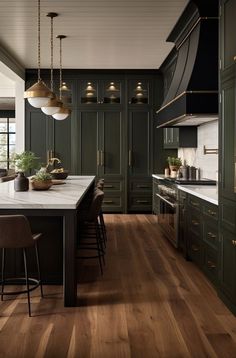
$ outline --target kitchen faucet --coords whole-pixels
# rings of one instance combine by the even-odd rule
[[[51,164],[53,167],[55,162],[57,162],[59,165],[61,162],[61,160],[55,157],[56,158],[51,158],[49,159],[47,164],[46,167],[46,172]]]

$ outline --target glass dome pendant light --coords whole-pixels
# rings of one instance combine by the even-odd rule
[[[53,95],[51,91],[42,80],[40,74],[41,59],[40,56],[40,39],[41,41],[40,32],[40,0],[38,0],[38,78],[37,82],[24,92],[24,98],[27,98],[29,103],[34,107],[39,108],[40,108],[44,105],[46,105],[48,101]]]
[[[47,14],[48,15],[46,16],[51,18],[51,72],[51,90],[54,96],[52,97],[54,98],[50,98],[47,104],[41,107],[42,112],[46,114],[47,115],[52,115],[58,112],[62,106],[62,102],[57,99],[53,91],[53,18],[58,16],[58,14],[56,13],[51,12]]]
[[[60,108],[59,112],[55,113],[52,117],[57,120],[63,120],[67,118],[70,114],[71,113],[70,109],[66,108],[64,105]],[[58,35],[57,38],[59,38],[60,42],[60,85],[59,89],[60,93],[60,100],[62,100],[62,83],[63,85],[62,78],[62,39],[66,38],[66,36],[64,35]]]

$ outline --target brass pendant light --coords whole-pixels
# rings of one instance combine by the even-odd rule
[[[53,118],[57,120],[63,120],[65,119],[70,115],[71,111],[71,110],[67,108],[63,105],[58,112],[52,115]],[[62,88],[63,84],[62,79],[62,39],[66,38],[66,36],[64,35],[58,35],[57,38],[59,38],[60,42],[60,85],[59,89],[60,93],[60,101],[62,101]]]
[[[40,53],[40,0],[38,0],[38,81],[27,90],[24,93],[24,98],[27,98],[29,103],[34,107],[39,108],[47,104],[48,100],[53,97],[53,93],[52,92],[46,85],[42,80],[40,76],[40,64],[41,66],[40,60],[41,62]]]
[[[57,99],[53,91],[53,21],[54,17],[56,17],[59,15],[56,13],[51,12],[47,14],[48,15],[46,16],[51,18],[51,42],[50,40],[51,46],[51,90],[54,95],[53,98],[50,98],[47,104],[41,107],[42,112],[46,114],[47,115],[52,115],[58,112],[62,106],[62,102]]]

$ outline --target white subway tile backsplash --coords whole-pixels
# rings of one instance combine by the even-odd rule
[[[196,167],[200,167],[201,178],[202,177],[216,180],[215,179],[218,172],[218,154],[208,154],[204,155],[203,149],[205,144],[206,148],[214,149],[218,149],[218,121],[210,122],[205,124],[198,127],[198,148],[179,148],[178,152],[178,156],[185,160],[188,165],[191,165]]]

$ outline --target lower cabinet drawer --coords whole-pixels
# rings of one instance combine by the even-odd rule
[[[131,196],[129,200],[129,210],[138,211],[151,211],[152,209],[152,197],[151,195],[149,196]]]
[[[104,190],[105,192],[112,191],[112,192],[115,191],[121,191],[122,189],[122,183],[120,181],[108,182],[110,181],[105,181],[104,186]]]
[[[207,245],[205,245],[204,252],[204,270],[209,279],[214,283],[217,283],[218,281],[218,276],[219,268],[218,261],[219,263],[218,256],[218,251],[213,249]]]
[[[142,181],[138,182],[134,181],[136,182],[131,182],[131,191],[136,191],[141,192],[139,191],[146,192],[146,191],[151,192],[152,190],[152,184],[151,182],[147,182],[143,181],[142,183]]]
[[[189,195],[188,200],[188,205],[189,205],[193,208],[198,209],[196,210],[201,210],[201,200],[197,198],[192,195]]]
[[[207,217],[211,217],[213,219],[218,220],[218,207],[215,205],[210,203],[206,203],[204,202],[203,208],[203,212]]]
[[[205,243],[206,243],[213,248],[218,249],[219,243],[219,237],[218,232],[219,234],[218,226],[210,221],[206,221],[206,219],[203,224],[203,239]]]
[[[200,214],[197,210],[193,209],[192,208],[189,212],[188,219],[189,217],[189,229],[199,235],[201,235],[201,219]]]
[[[106,196],[106,194],[105,194],[102,207],[104,212],[119,212],[123,211],[122,198],[121,196]]]
[[[199,237],[193,233],[190,233],[189,240],[189,255],[193,262],[195,262],[197,265],[202,267],[203,261],[203,250],[202,243],[200,237]]]

